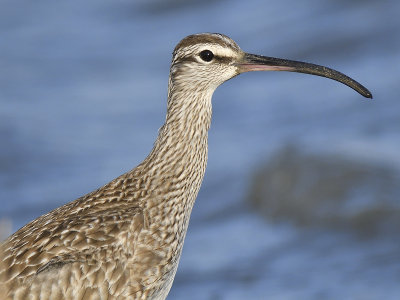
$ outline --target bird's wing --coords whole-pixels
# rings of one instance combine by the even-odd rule
[[[37,219],[19,230],[1,245],[2,262],[0,272],[0,284],[6,285],[9,289],[34,280],[39,276],[43,276],[47,273],[53,276],[57,273],[74,266],[81,272],[89,271],[90,267],[96,269],[103,263],[107,263],[107,258],[117,254],[120,260],[114,263],[124,264],[123,258],[133,254],[128,251],[135,242],[137,236],[145,224],[142,209],[137,207],[115,207],[93,212],[82,212],[62,218],[53,218],[52,212]]]

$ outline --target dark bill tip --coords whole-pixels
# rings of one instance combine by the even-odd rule
[[[365,87],[358,82],[342,73],[330,68],[314,64],[277,58],[255,55],[246,53],[243,58],[242,62],[238,64],[239,72],[258,71],[284,71],[304,73],[324,77],[335,80],[348,86],[353,89],[366,98],[373,98],[371,92]]]

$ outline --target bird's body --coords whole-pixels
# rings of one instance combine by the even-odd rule
[[[169,80],[167,117],[150,154],[140,165],[95,191],[50,212],[29,223],[11,236],[1,246],[0,299],[145,299],[160,300],[166,298],[171,287],[178,265],[193,205],[203,179],[207,161],[207,138],[212,115],[211,97],[217,86],[242,72],[260,70],[260,56],[248,56],[228,37],[218,34],[200,34],[187,37],[178,44],[174,51]],[[272,64],[262,70],[280,70],[304,72],[303,68],[292,70],[290,66]],[[361,90],[353,81],[349,85],[347,78],[339,81]],[[322,76],[338,79],[324,73]]]

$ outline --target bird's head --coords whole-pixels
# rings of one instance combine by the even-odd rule
[[[329,78],[342,83],[352,88],[365,97],[372,98],[372,94],[366,88],[356,81],[349,77],[337,71],[326,67],[308,63],[251,54],[243,52],[237,44],[231,39],[225,35],[214,33],[202,33],[188,36],[181,40],[175,48],[173,54],[171,69],[171,79],[174,84],[189,86],[192,90],[201,92],[208,91],[213,92],[219,85],[237,75],[245,72],[254,71],[285,71],[305,73]]]
[[[234,41],[225,35],[219,34],[202,33],[188,36],[181,41],[174,49],[171,67],[171,76],[174,81],[179,82],[183,82],[187,85],[191,85],[200,89],[214,89],[224,82],[239,74],[239,71],[236,62],[240,61],[244,53]]]

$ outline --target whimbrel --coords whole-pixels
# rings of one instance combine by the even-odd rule
[[[214,90],[222,83],[239,74],[250,71],[286,71],[306,73],[334,79],[352,88],[365,97],[372,98],[371,93],[359,83],[343,74],[325,67],[306,63],[244,53],[235,42],[225,35],[205,33],[188,36],[180,41],[174,50],[170,71],[166,121],[161,128],[153,149],[144,161],[135,168],[100,188],[36,219],[23,227],[3,242],[0,249],[2,260],[0,272],[0,299],[148,299],[157,300],[166,298],[171,287],[178,265],[192,208],[202,182],[207,162],[207,140],[212,110],[211,100]]]

